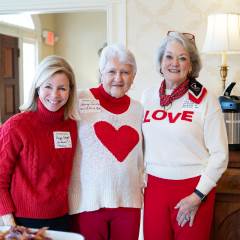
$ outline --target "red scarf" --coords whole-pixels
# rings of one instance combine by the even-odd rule
[[[189,81],[188,79],[183,82],[177,87],[175,88],[171,94],[172,95],[167,95],[165,94],[166,88],[166,80],[162,81],[159,91],[160,101],[160,105],[163,106],[167,106],[173,102],[175,100],[181,97],[188,91],[189,87]]]

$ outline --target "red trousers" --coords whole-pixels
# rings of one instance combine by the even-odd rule
[[[103,208],[96,211],[86,212],[81,213],[77,214],[71,216],[72,227],[72,231],[82,234],[85,238],[85,240],[138,240],[140,221],[140,209],[136,208]]]
[[[144,201],[144,240],[208,240],[210,237],[213,214],[215,195],[215,188],[208,195],[206,201],[202,202],[196,214],[193,225],[191,228],[188,223],[183,227],[179,226],[176,219],[178,209],[173,209],[179,201],[193,192],[199,180],[199,177],[181,180],[173,180],[163,179],[148,175],[148,182],[146,190],[145,188]]]

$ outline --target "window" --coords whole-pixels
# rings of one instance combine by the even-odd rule
[[[23,43],[23,102],[27,102],[26,101],[29,95],[30,87],[31,87],[35,72],[36,66],[36,49],[35,42],[33,41],[26,41],[26,39]]]
[[[32,29],[36,28],[34,26],[34,24],[31,16],[32,15],[24,13],[26,14],[18,14],[4,15],[0,15],[0,21],[5,23],[9,24],[26,28],[34,30]]]

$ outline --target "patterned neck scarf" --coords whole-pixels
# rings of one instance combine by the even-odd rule
[[[188,91],[189,87],[189,81],[188,79],[183,82],[177,87],[176,87],[170,95],[165,95],[166,87],[166,80],[162,81],[159,91],[160,101],[160,105],[163,106],[167,106],[173,102],[175,100],[181,97]]]

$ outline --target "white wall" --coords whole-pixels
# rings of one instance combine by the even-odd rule
[[[240,0],[206,0],[202,1],[190,0],[131,0],[127,0],[127,45],[134,53],[136,57],[138,66],[138,71],[133,89],[130,93],[137,98],[140,98],[141,92],[150,85],[158,85],[160,78],[156,71],[155,64],[155,56],[157,47],[160,41],[166,34],[168,30],[175,30],[185,32],[195,33],[197,46],[201,52],[203,44],[207,25],[207,15],[219,12],[231,12],[240,13]],[[218,96],[222,93],[219,69],[221,62],[221,57],[212,55],[201,55],[203,63],[203,68],[200,74],[199,80]],[[228,81],[236,81],[240,82],[240,55],[235,56],[231,55],[228,59],[229,66]],[[240,96],[239,82],[232,92]]]
[[[55,30],[58,36],[59,36],[59,40],[56,44],[54,53],[65,57],[69,60],[73,67],[75,72],[77,81],[80,88],[87,88],[95,86],[98,84],[98,62],[99,58],[97,53],[99,49],[103,46],[107,39],[106,32],[107,34],[106,23],[106,12],[102,11],[103,12],[87,12],[73,13],[55,14]]]
[[[42,32],[45,30],[56,32],[55,31],[56,26],[55,21],[55,14],[39,14],[34,17],[39,19],[39,29],[36,30],[39,31],[40,36],[41,36],[38,43],[38,47],[40,47],[39,52],[39,62],[44,58],[49,55],[51,55],[55,53],[55,46],[51,46],[47,45],[44,43],[44,39],[42,37]]]

